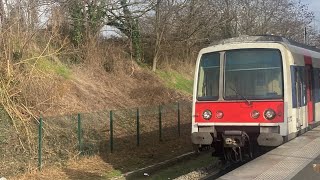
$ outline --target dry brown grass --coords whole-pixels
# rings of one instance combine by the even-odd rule
[[[110,109],[119,109],[133,107],[170,103],[178,101],[190,100],[190,97],[187,97],[178,92],[164,87],[160,80],[147,70],[143,69],[136,69],[132,76],[123,72],[121,73],[107,73],[102,68],[78,67],[72,67],[72,77],[68,84],[68,88],[64,88],[64,93],[56,104],[47,109],[44,115],[47,116],[70,113],[89,112]]]
[[[0,102],[10,118],[10,122],[14,130],[7,139],[11,142],[1,149],[9,154],[1,153],[2,156],[11,155],[18,153],[17,157],[7,158],[4,163],[13,163],[18,167],[15,172],[19,171],[32,170],[32,165],[27,163],[27,159],[35,155],[36,151],[36,144],[34,140],[36,136],[35,130],[36,119],[46,108],[51,106],[59,97],[63,89],[65,80],[55,74],[50,70],[40,66],[44,61],[53,64],[58,64],[54,61],[54,57],[58,56],[65,44],[62,39],[60,46],[53,48],[51,42],[58,37],[54,34],[48,34],[44,37],[47,41],[37,40],[41,36],[36,36],[34,32],[29,31],[20,26],[19,22],[14,22],[0,32],[0,71],[1,75],[0,84]],[[6,168],[13,172],[14,169]]]
[[[125,173],[131,171],[169,159],[187,152],[191,151],[190,139],[186,136],[162,142],[161,144],[157,143],[146,145],[139,147],[134,146],[129,149],[125,149],[117,151],[112,154],[103,155],[87,156],[69,160],[68,163],[62,166],[45,166],[42,171],[33,170],[33,171],[17,176],[9,177],[9,179],[20,179],[24,180],[31,179],[92,179],[109,179],[119,175],[119,173]],[[116,172],[116,174],[112,173]]]
[[[88,157],[69,161],[66,167],[51,167],[43,169],[41,172],[36,170],[26,173],[22,175],[10,178],[11,179],[15,180],[16,179],[18,180],[43,179],[49,180],[56,179],[100,179],[106,176],[106,172],[113,170],[112,166],[105,162],[104,162],[102,158],[98,156],[91,156],[93,157]]]

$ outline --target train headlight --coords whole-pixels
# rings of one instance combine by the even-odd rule
[[[259,118],[260,114],[260,112],[256,110],[254,110],[251,112],[251,116],[254,120],[255,119]]]
[[[205,110],[202,115],[205,120],[210,120],[212,116],[212,112],[209,110]]]
[[[223,118],[224,114],[222,111],[217,111],[216,114],[216,118],[220,119]]]
[[[267,109],[264,113],[264,115],[265,119],[270,120],[274,119],[276,115],[276,112],[272,109]]]

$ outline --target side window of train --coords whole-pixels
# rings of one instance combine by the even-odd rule
[[[317,72],[317,81],[316,90],[317,88],[316,94],[316,98],[315,102],[320,102],[320,69],[317,69],[316,74]]]
[[[292,91],[293,104],[293,108],[301,107],[302,106],[306,105],[307,101],[306,90],[307,92],[306,84],[307,86],[307,80],[305,76],[306,74],[306,70],[304,67],[300,66],[293,66],[291,67],[292,79],[292,87],[293,93]]]
[[[306,77],[307,71],[305,67],[301,67],[300,69],[301,73],[300,75],[302,87],[302,91],[301,94],[302,92],[301,101],[301,105],[304,106],[307,104],[307,85],[308,81],[307,83],[308,79]]]
[[[303,66],[291,66],[291,70],[292,86],[292,94],[293,108],[304,106],[307,104],[307,82],[306,73],[307,75],[306,68]],[[320,99],[320,95],[319,93],[319,97]]]
[[[295,85],[296,93],[296,97],[297,107],[301,107],[301,96],[302,88],[301,77],[300,73],[301,74],[298,68],[299,67],[295,67],[295,81],[296,87]]]
[[[320,69],[317,69],[316,73],[317,73],[317,78],[316,82],[317,80],[316,89],[317,91],[314,93],[316,94],[315,97],[315,102],[317,102],[315,103],[320,102]]]
[[[313,96],[315,103],[320,102],[320,69],[316,68],[314,68],[313,71],[313,79],[314,77],[313,82],[313,92],[314,90],[313,95],[315,96]]]

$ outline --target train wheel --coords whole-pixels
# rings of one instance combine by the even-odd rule
[[[196,154],[200,154],[200,146],[196,144],[193,144],[193,152]]]
[[[193,145],[193,150],[196,154],[200,154],[199,153],[207,151],[211,149],[212,148],[211,145]]]
[[[213,149],[212,156],[219,157],[223,157],[224,154],[223,149],[223,145],[221,141],[215,141],[213,145]]]

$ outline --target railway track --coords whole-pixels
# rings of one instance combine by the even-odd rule
[[[223,163],[220,169],[217,170],[212,172],[205,176],[206,177],[201,178],[201,180],[209,180],[216,179],[233,170],[250,161],[251,160],[245,160],[243,161],[238,163],[234,163],[222,162]]]
[[[241,161],[236,163],[232,163],[228,161],[222,160],[221,159],[221,164],[219,168],[216,170],[208,173],[205,177],[201,178],[201,180],[208,180],[217,179],[225,174],[226,174],[239,167],[247,163],[264,154],[273,149],[274,148],[262,148],[257,152],[256,152],[253,158],[246,157]]]
[[[133,172],[128,173],[121,178],[126,179],[168,179],[185,180],[212,179],[216,179],[225,174],[252,160],[249,156],[245,156],[241,162],[235,163],[231,163],[216,157],[211,157],[212,149],[207,149],[199,154],[193,153],[188,153],[180,157],[175,158],[152,166],[140,169]],[[254,157],[258,157],[264,153],[264,151],[256,152]]]

